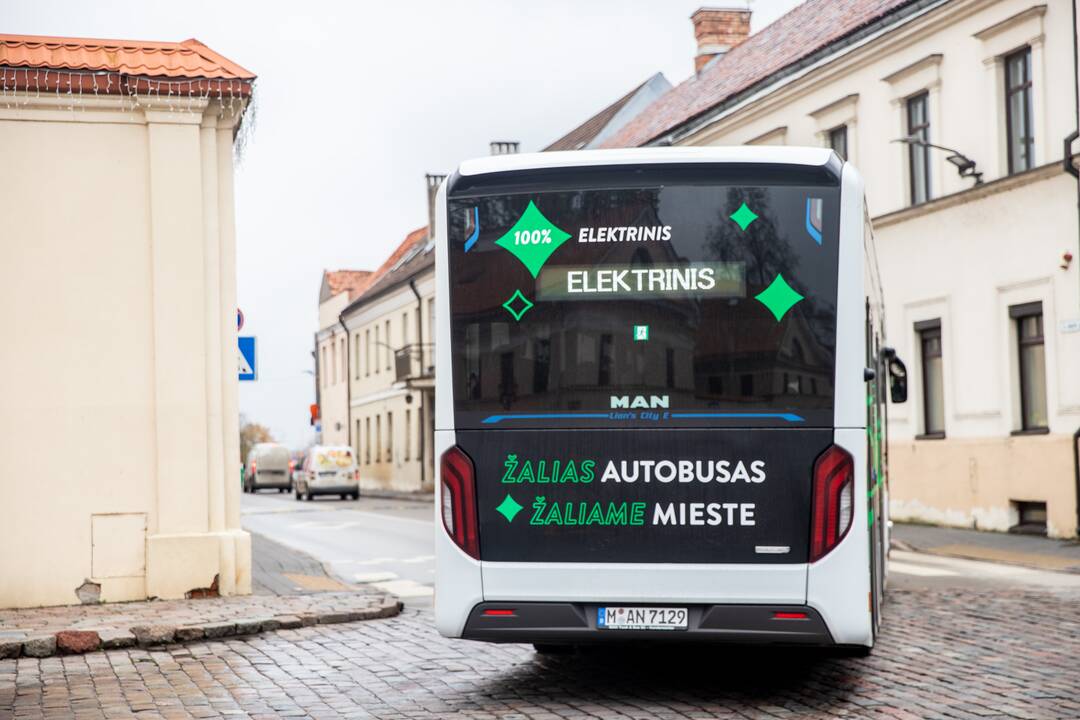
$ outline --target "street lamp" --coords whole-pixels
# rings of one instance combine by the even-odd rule
[[[945,159],[955,166],[961,178],[974,178],[976,186],[983,183],[982,177],[983,173],[976,171],[976,162],[972,160],[957,150],[927,142],[915,136],[910,136],[892,141],[935,149],[950,153]]]

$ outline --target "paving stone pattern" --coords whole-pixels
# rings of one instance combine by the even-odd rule
[[[387,617],[398,613],[401,605],[394,597],[371,588],[358,587],[354,591],[290,596],[253,596],[69,606],[0,611],[0,658],[45,657],[60,653],[75,653],[135,646],[146,647],[181,641],[191,641],[249,634],[308,625],[350,622]]]
[[[0,661],[0,717],[29,718],[76,717],[202,718],[206,717],[421,718],[640,718],[859,718],[890,719],[1080,718],[1080,599],[1076,595],[1016,592],[896,591],[888,597],[886,629],[872,658],[858,659],[807,650],[673,647],[600,649],[569,656],[539,656],[523,645],[491,645],[441,639],[432,628],[430,611],[411,609],[396,618],[371,622],[297,628],[255,636],[144,649],[138,647],[62,657]]]

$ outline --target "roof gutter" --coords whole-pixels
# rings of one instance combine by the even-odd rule
[[[641,146],[661,146],[674,145],[762,96],[800,78],[803,74],[833,59],[842,51],[854,50],[885,34],[904,22],[912,21],[947,3],[952,0],[917,0],[894,11],[794,62],[758,82],[713,106],[691,117],[667,131],[645,142]]]

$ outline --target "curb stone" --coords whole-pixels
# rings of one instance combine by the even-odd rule
[[[37,635],[26,639],[22,644],[22,652],[23,656],[41,658],[50,656],[56,654],[56,637],[53,635]]]
[[[79,654],[96,650],[110,650],[138,646],[142,648],[178,642],[194,642],[287,629],[387,618],[398,615],[405,606],[395,598],[388,596],[378,606],[357,610],[341,610],[252,617],[234,621],[199,623],[177,626],[162,624],[133,626],[127,629],[112,627],[97,627],[93,629],[67,628],[52,634],[33,634],[28,636],[21,632],[0,632],[0,659],[24,657],[41,658],[62,654]]]
[[[128,630],[110,629],[99,629],[98,632],[102,642],[102,649],[120,649],[134,646],[136,642],[135,636]]]

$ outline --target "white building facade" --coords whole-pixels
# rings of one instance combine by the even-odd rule
[[[349,435],[346,441],[354,447],[360,471],[361,491],[387,491],[409,493],[430,493],[434,486],[433,430],[434,426],[434,255],[426,227],[410,233],[381,268],[373,273],[371,285],[341,312],[343,323],[348,328],[349,366]]]
[[[1076,178],[1069,173],[1064,140],[1077,126],[1077,82],[1073,59],[1075,31],[1070,3],[1023,0],[950,0],[856,4],[846,18],[829,19],[834,7],[824,0],[810,0],[754,36],[725,39],[730,49],[651,107],[607,146],[773,144],[831,146],[852,161],[864,175],[885,293],[888,341],[906,363],[911,377],[909,403],[890,407],[889,456],[893,518],[991,530],[1029,530],[1060,538],[1076,536],[1079,484],[1073,449],[1080,422],[1080,293]],[[823,25],[836,33],[829,41],[814,45],[812,29]]]

